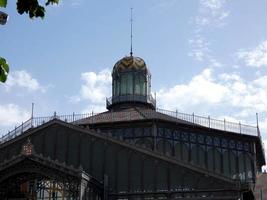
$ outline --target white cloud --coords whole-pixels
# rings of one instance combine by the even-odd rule
[[[244,80],[238,73],[231,73],[216,74],[213,69],[207,68],[200,73],[194,76],[189,82],[175,85],[169,88],[160,88],[157,92],[157,103],[158,107],[171,110],[183,110],[186,112],[191,112],[200,113],[204,115],[213,114],[218,115],[214,117],[222,117],[229,119],[239,119],[241,122],[246,121],[256,121],[254,116],[256,112],[267,114],[267,76],[265,76],[249,81]],[[101,112],[105,110],[105,98],[110,96],[111,86],[111,79],[110,70],[106,69],[98,73],[92,72],[86,72],[81,74],[82,85],[79,94],[71,98],[72,102],[88,101],[88,102],[82,112],[84,113],[97,112]]]
[[[203,61],[208,55],[210,50],[209,49],[209,43],[199,36],[195,37],[197,38],[191,39],[189,40],[189,44],[191,47],[191,51],[188,55],[192,57],[196,60],[199,61]]]
[[[244,61],[244,62],[247,66],[256,67],[260,67],[267,66],[267,40],[260,43],[257,47],[250,49],[245,49],[247,50],[242,49],[238,51],[237,55],[239,59]]]
[[[9,74],[7,81],[5,84],[6,89],[8,90],[13,87],[21,87],[26,89],[30,91],[38,91],[45,92],[45,89],[39,84],[38,80],[32,77],[27,71],[22,70],[20,71],[14,71]]]
[[[253,116],[253,120],[255,112],[264,113],[267,111],[267,76],[250,81],[246,81],[237,74],[223,74],[215,76],[213,72],[209,67],[202,72],[194,77],[186,84],[179,84],[167,89],[160,89],[157,95],[158,105],[164,108],[173,110],[177,108],[180,109],[192,109],[196,112],[202,111],[206,109],[212,109],[214,113],[218,114],[223,111],[225,113],[235,110],[234,117],[238,117],[245,118]]]
[[[196,24],[200,26],[213,25],[219,27],[225,24],[226,23],[222,21],[229,16],[229,12],[224,10],[226,9],[225,8],[226,0],[200,0],[199,7],[199,14],[196,18]]]
[[[200,3],[202,6],[211,10],[218,10],[222,8],[225,2],[225,0],[200,0]]]
[[[81,79],[83,83],[82,83],[79,94],[75,96],[70,97],[69,100],[72,103],[77,103],[81,101],[88,101],[88,102],[90,106],[88,106],[82,111],[83,113],[87,112],[91,112],[93,110],[96,112],[103,111],[105,107],[105,101],[107,96],[108,98],[111,94],[111,87],[112,83],[111,72],[109,69],[104,69],[98,73],[92,72],[85,72],[81,74]]]
[[[157,94],[157,99],[162,107],[169,109],[182,108],[189,107],[193,105],[204,104],[216,104],[222,101],[222,99],[229,93],[228,88],[223,85],[216,83],[212,76],[212,69],[205,69],[202,73],[193,77],[191,81],[187,84],[176,85],[168,89],[161,89]]]
[[[203,34],[205,30],[208,30],[208,28],[221,27],[226,24],[225,19],[229,16],[229,12],[225,10],[225,7],[227,0],[199,0],[199,6],[197,15],[194,19],[195,29],[194,37],[189,40],[189,44],[191,49],[188,55],[192,57],[196,60],[201,62],[206,61],[210,67],[220,67],[223,65],[212,55],[212,51],[210,47],[211,43],[209,38],[207,39]]]
[[[110,92],[111,80],[112,82],[110,70],[106,69],[102,70],[98,74],[94,72],[86,72],[81,74],[81,78],[84,83],[81,87],[80,96],[82,99],[89,100],[93,103],[100,103],[105,101],[105,99]]]
[[[17,124],[19,124],[24,121],[25,121],[30,118],[30,114],[28,111],[21,108],[17,105],[13,104],[6,104],[4,105],[0,105],[0,126],[3,127],[13,126]]]

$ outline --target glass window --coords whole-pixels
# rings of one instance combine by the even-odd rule
[[[214,156],[213,151],[214,153],[214,148],[210,147],[209,146],[207,153],[207,162],[208,166],[207,166],[209,171],[213,171],[213,166]]]
[[[181,149],[182,149],[181,143],[182,142],[178,141],[175,146],[175,157],[179,159],[180,161],[182,157],[182,153]]]
[[[215,172],[220,173],[221,173],[221,154],[220,149],[216,148],[215,149],[214,153],[215,165]]]
[[[140,93],[141,95],[145,95],[145,77],[141,75],[140,76]]]
[[[182,154],[183,158],[182,156],[183,160],[183,161],[188,162],[189,158],[189,148],[187,143],[183,143],[182,146]]]
[[[234,152],[230,151],[230,158],[229,156],[230,160],[229,158],[230,162],[230,173],[232,178],[235,179],[237,178],[236,171],[236,157]]]
[[[199,165],[204,168],[205,168],[205,146],[201,145],[199,145],[198,154],[199,152]]]
[[[128,74],[127,77],[127,94],[133,94],[133,78],[132,74]]]
[[[115,93],[117,96],[120,95],[120,82],[118,78],[115,82],[116,88],[116,93]]]
[[[136,74],[135,77],[135,88],[134,86],[135,90],[134,93],[139,95],[141,90],[140,87],[140,78],[138,74]]]
[[[244,161],[245,157],[244,153],[240,152],[238,156],[238,160],[239,172],[239,179],[241,180],[245,180],[245,168],[244,164],[245,160]]]
[[[127,80],[127,76],[126,75],[122,75],[121,78],[121,95],[125,95],[126,93]]]
[[[223,171],[224,175],[228,176],[229,177],[230,176],[229,163],[229,154],[228,150],[224,150],[223,155]]]
[[[245,154],[246,169],[246,171],[247,175],[246,175],[248,179],[252,179],[253,178],[252,171],[252,164],[251,159],[249,155],[250,154]]]

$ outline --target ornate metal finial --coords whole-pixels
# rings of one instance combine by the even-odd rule
[[[132,34],[133,30],[132,32],[133,26],[133,18],[132,14],[133,8],[131,8],[131,20],[130,18],[131,26],[131,43],[130,56],[134,55],[133,54],[132,45],[133,47],[133,32]]]

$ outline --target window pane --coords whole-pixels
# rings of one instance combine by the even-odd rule
[[[116,83],[116,94],[115,92],[116,95],[120,95],[120,83],[118,79],[115,83]]]
[[[133,78],[132,74],[128,74],[127,77],[127,94],[133,94]]]
[[[140,78],[138,74],[135,76],[135,94],[140,94]]]
[[[127,76],[126,75],[122,75],[121,78],[121,94],[124,95],[126,94],[126,88],[127,80]]]
[[[141,95],[145,95],[145,77],[141,75],[140,76],[140,93]]]

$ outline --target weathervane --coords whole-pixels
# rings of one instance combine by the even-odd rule
[[[133,8],[131,8],[131,20],[130,18],[131,26],[131,45],[130,54],[132,57],[133,53],[132,49],[133,37],[132,31],[133,25],[133,18],[132,14]]]

